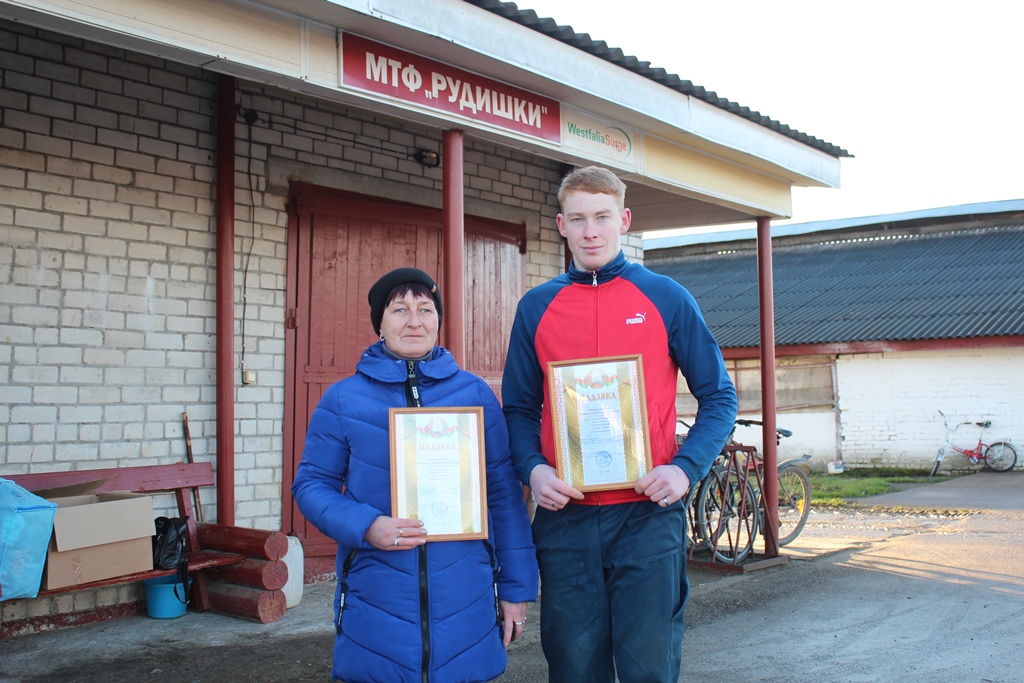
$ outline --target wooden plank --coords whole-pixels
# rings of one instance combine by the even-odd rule
[[[180,488],[188,488],[213,485],[215,481],[211,464],[207,461],[197,463],[186,463],[58,472],[44,472],[16,475],[5,475],[5,478],[11,480],[30,491],[82,483],[112,477],[98,490],[102,492],[119,491],[128,491],[143,493],[170,491]]]
[[[742,574],[785,564],[790,561],[790,557],[785,555],[769,557],[759,554],[752,554],[750,559],[736,565],[717,562],[716,560],[688,559],[687,564],[693,567]]]
[[[175,492],[180,516],[186,519],[187,532],[186,539],[186,552],[199,553],[201,546],[198,539],[197,528],[192,502],[192,497],[186,489],[177,489]],[[192,589],[193,600],[198,611],[208,611],[211,607],[208,595],[206,577],[201,572],[194,575]]]
[[[165,570],[155,569],[102,580],[49,590],[40,590],[37,597],[64,594],[70,592],[89,590],[119,584],[143,581],[148,579],[174,575],[177,569]],[[189,573],[215,567],[222,567],[241,563],[247,559],[242,554],[216,551],[200,551],[193,553],[186,553],[189,564]]]
[[[243,554],[211,550],[201,550],[193,553],[187,553],[186,556],[190,572],[203,570],[218,567],[224,567],[243,563],[247,558]],[[170,570],[172,574],[174,570]]]
[[[51,630],[72,627],[94,623],[127,616],[142,615],[146,613],[145,601],[141,598],[134,602],[119,603],[115,605],[96,606],[84,611],[29,616],[22,619],[16,619],[6,620],[0,623],[0,641],[8,637],[35,634],[45,630]]]

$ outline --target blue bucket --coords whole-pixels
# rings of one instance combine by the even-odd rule
[[[148,579],[144,581],[148,617],[163,619],[182,617],[186,612],[187,606],[183,601],[188,599],[187,588],[179,583],[176,575]]]

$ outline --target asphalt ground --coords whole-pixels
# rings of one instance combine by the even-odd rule
[[[783,549],[787,564],[743,573],[725,572],[691,565],[682,681],[701,683],[839,681],[1024,683],[1024,473],[980,473],[863,500],[850,510],[813,509],[807,527],[795,543]],[[0,683],[56,681],[87,683],[110,681],[192,682],[259,681],[327,682],[330,678],[331,610],[334,582],[307,586],[301,601],[278,622],[264,625],[218,614],[189,612],[181,618],[164,620],[140,616],[0,640]],[[544,682],[548,675],[537,632],[538,610],[533,606],[524,636],[510,647],[509,667],[501,682]]]

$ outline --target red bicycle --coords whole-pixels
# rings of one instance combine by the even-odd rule
[[[1010,471],[1016,463],[1017,455],[1012,445],[1004,441],[995,442],[990,444],[983,443],[984,430],[992,425],[991,421],[977,422],[973,423],[981,429],[976,446],[972,449],[965,449],[957,446],[950,441],[950,434],[956,431],[960,426],[972,423],[968,421],[961,422],[951,428],[947,417],[940,409],[938,413],[943,417],[946,430],[945,438],[937,453],[929,476],[934,476],[938,471],[942,461],[948,449],[965,455],[972,464],[976,464],[981,460],[988,468],[998,472]]]

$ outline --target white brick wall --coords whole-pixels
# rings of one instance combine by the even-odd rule
[[[180,460],[185,456],[180,413],[189,409],[198,458],[212,460],[212,427],[211,372],[195,377],[196,368],[212,367],[212,215],[214,77],[199,70],[2,22],[0,28],[3,121],[0,130],[0,243],[0,372],[4,386],[1,409],[8,419],[0,446],[3,472],[87,469]]]
[[[197,69],[0,20],[0,393],[0,473],[96,468],[179,461],[185,457],[181,413],[187,409],[196,459],[215,462],[215,75]],[[441,169],[427,169],[409,157],[414,148],[441,149],[441,131],[239,82],[238,105],[262,114],[252,131],[253,219],[250,223],[248,127],[240,119],[236,128],[235,363],[245,343],[245,368],[257,371],[257,384],[237,386],[235,407],[237,524],[280,529],[283,437],[284,367],[283,319],[286,287],[287,179],[292,171],[321,184],[383,197],[423,193],[409,200],[440,207]],[[466,211],[527,226],[527,282],[532,287],[562,272],[562,246],[554,221],[562,165],[466,136]],[[639,259],[640,235],[627,237],[627,254]],[[204,513],[214,518],[214,491],[204,491]],[[246,299],[244,341],[241,335],[243,286]],[[247,279],[242,275],[251,248]]]
[[[985,432],[985,441],[1010,440],[1016,445],[1020,457],[1024,459],[1024,382],[1024,350],[1018,348],[885,353],[838,357],[837,364],[838,393],[841,416],[842,457],[847,466],[930,467],[945,432],[939,409],[951,417],[951,421],[992,421],[992,427]],[[967,424],[952,439],[957,445],[971,447],[977,444],[978,429]],[[943,467],[962,468],[968,466],[966,459],[958,454],[946,455]]]

